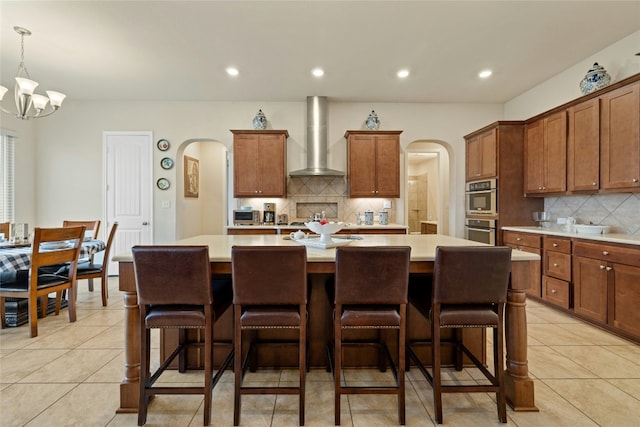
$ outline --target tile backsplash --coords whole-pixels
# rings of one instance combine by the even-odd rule
[[[313,213],[325,211],[327,219],[333,221],[342,221],[355,223],[357,213],[363,216],[365,210],[371,210],[375,213],[374,218],[377,222],[378,212],[383,209],[383,201],[390,199],[374,198],[349,198],[346,177],[289,177],[287,184],[287,199],[275,199],[277,214],[288,214],[290,222],[307,220]],[[254,199],[238,199],[238,206],[251,205],[256,209],[263,210],[262,203],[273,200]],[[392,199],[392,209],[386,209],[389,213],[389,223],[396,223],[396,207],[399,199]]]
[[[552,222],[556,222],[557,218],[574,217],[578,224],[590,223],[602,225],[609,225],[612,233],[640,235],[640,193],[618,193],[614,194],[580,195],[545,198],[544,209],[552,214]]]

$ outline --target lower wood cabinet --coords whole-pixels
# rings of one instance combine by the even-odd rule
[[[631,246],[595,243],[579,241],[574,246],[573,270],[574,300],[574,311],[579,314],[598,321],[634,337],[640,339],[640,249]]]
[[[566,309],[570,309],[570,283],[566,281],[547,276],[542,276],[542,298],[551,303]]]
[[[599,325],[608,330],[640,343],[640,246],[620,244],[583,239],[504,230],[503,235],[504,244],[513,248],[541,255],[541,262],[531,262],[529,270],[517,269],[512,270],[512,284],[515,289],[524,289],[529,296],[560,308],[581,318]]]
[[[520,269],[516,268],[512,270],[511,280],[513,289],[523,289],[528,295],[540,298],[541,294],[541,261],[531,261],[525,269]],[[520,250],[541,255],[541,236],[536,234],[511,231],[504,231],[502,236],[504,244],[516,250]]]

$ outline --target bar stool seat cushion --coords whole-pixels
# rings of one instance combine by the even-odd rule
[[[269,306],[250,306],[244,310],[241,316],[241,320],[243,328],[261,328],[265,329],[272,328],[298,328],[301,323],[300,315],[297,307]]]
[[[151,306],[145,319],[146,324],[151,328],[199,328],[204,327],[206,319],[202,307],[187,305],[156,305]]]
[[[440,315],[440,327],[493,327],[497,326],[499,319],[498,315],[491,307],[483,306],[474,307],[464,306],[443,306]]]
[[[343,311],[341,318],[342,327],[347,328],[351,327],[364,328],[368,327],[375,328],[392,328],[399,327],[401,319],[397,310],[392,308],[386,307],[367,306],[361,307],[347,307]]]

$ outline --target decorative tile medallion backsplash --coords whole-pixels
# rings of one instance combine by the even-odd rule
[[[612,233],[616,233],[640,235],[640,193],[617,193],[613,194],[585,195],[554,197],[545,198],[544,209],[552,214],[552,222],[556,222],[558,218],[574,217],[578,224],[591,223],[601,225],[609,225]]]

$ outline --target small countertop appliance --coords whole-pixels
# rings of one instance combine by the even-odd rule
[[[264,203],[263,206],[263,224],[266,225],[275,225],[276,215],[276,207],[275,203]]]

